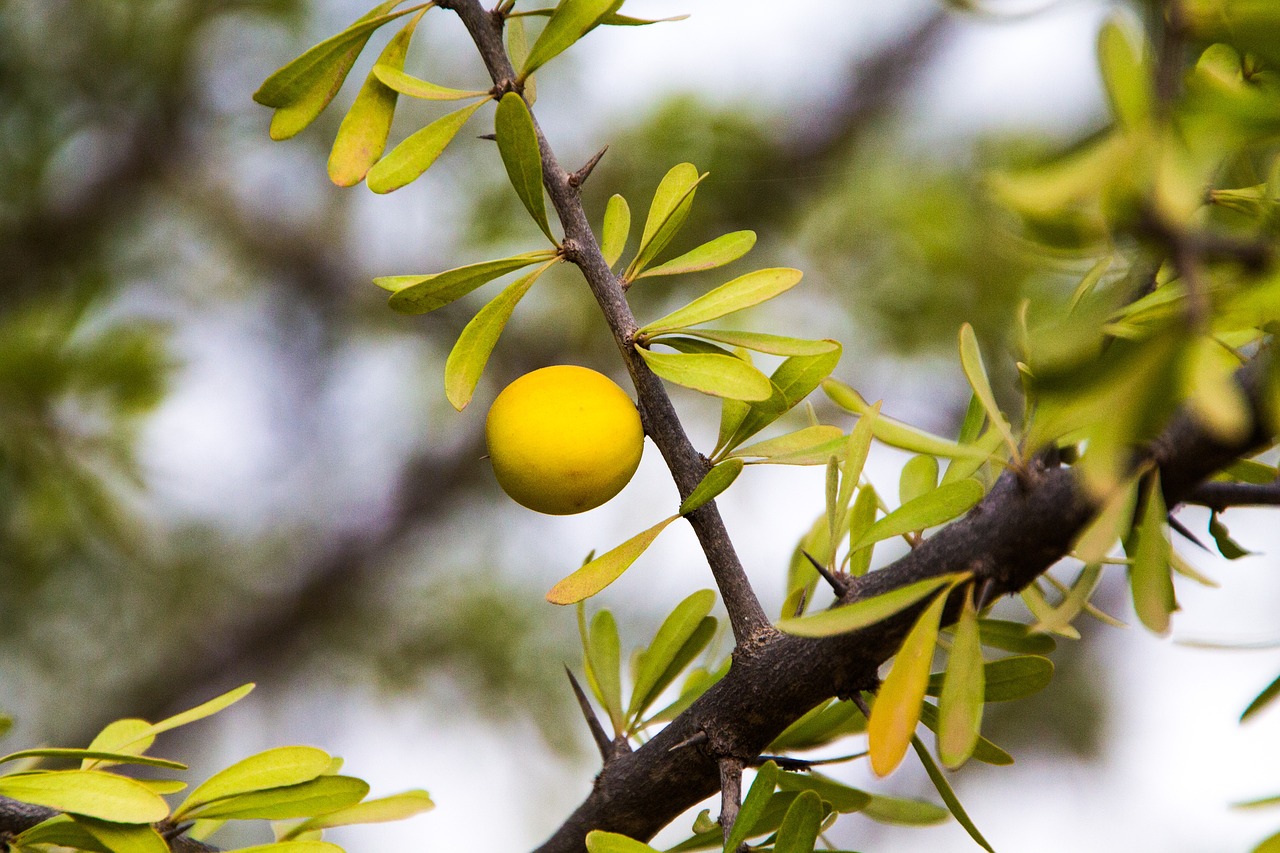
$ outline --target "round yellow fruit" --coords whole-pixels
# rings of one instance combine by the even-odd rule
[[[643,448],[643,431],[636,406],[623,389],[597,371],[577,366],[561,365],[538,369],[515,380],[500,393],[492,405],[486,421],[486,437],[492,466],[499,484],[509,496],[522,505],[542,513],[561,515],[583,512],[607,502],[627,484],[638,467]]]

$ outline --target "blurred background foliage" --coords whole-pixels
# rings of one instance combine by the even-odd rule
[[[499,247],[527,250],[536,240],[487,143],[456,144],[428,178],[386,199],[329,185],[323,165],[341,110],[284,146],[267,140],[268,113],[248,100],[264,74],[366,11],[348,0],[12,0],[0,5],[0,598],[0,705],[18,721],[10,742],[79,745],[104,722],[126,714],[154,718],[248,679],[307,696],[361,689],[535,726],[557,750],[585,748],[557,662],[578,659],[572,615],[543,604],[546,581],[589,550],[618,540],[607,520],[588,544],[561,538],[502,499],[481,459],[483,408],[506,380],[553,361],[580,362],[617,374],[611,341],[572,275],[559,270],[508,327],[472,409],[453,414],[439,390],[444,355],[470,314],[464,305],[412,319],[388,312],[370,278],[466,264]],[[542,84],[553,141],[583,159],[605,142],[611,147],[585,190],[598,222],[608,195],[620,191],[640,216],[660,175],[682,160],[712,173],[671,256],[726,231],[751,227],[761,235],[752,262],[804,268],[807,295],[758,328],[841,339],[847,347],[838,374],[875,399],[924,390],[901,411],[939,432],[955,429],[967,401],[953,357],[957,327],[971,321],[991,354],[1005,353],[1021,300],[1068,294],[1084,270],[1072,259],[1029,254],[983,193],[985,171],[1059,143],[1032,126],[967,135],[920,129],[915,102],[957,37],[958,19],[923,1],[876,37],[809,60],[832,67],[840,85],[807,87],[790,107],[765,101],[726,102],[690,83],[603,125],[574,119],[573,107]],[[991,722],[995,741],[1094,760],[1107,717],[1092,651],[1061,643],[1054,689]],[[447,85],[473,84],[481,70],[463,42],[429,25],[408,69]],[[632,292],[638,316],[674,305],[667,283],[646,280]],[[679,598],[656,595],[618,618],[644,627]],[[553,83],[570,91],[591,66],[571,53],[558,62]],[[1011,359],[990,357],[998,387],[1013,395]],[[1086,137],[1104,122],[1101,102],[1069,135]]]

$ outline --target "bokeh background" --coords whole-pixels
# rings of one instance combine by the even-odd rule
[[[546,605],[542,593],[593,549],[606,549],[671,512],[677,498],[652,447],[635,481],[611,504],[575,518],[536,517],[503,497],[482,457],[483,412],[504,382],[541,365],[573,361],[622,377],[600,318],[574,273],[556,270],[516,312],[471,407],[456,414],[442,396],[442,362],[483,296],[421,318],[392,314],[371,277],[441,269],[539,245],[477,120],[424,179],[387,197],[331,186],[323,168],[340,109],[286,144],[267,140],[268,113],[249,97],[269,72],[367,11],[358,0],[6,0],[0,10],[0,707],[17,721],[4,746],[81,745],[116,716],[160,717],[251,679],[260,688],[231,712],[164,743],[162,752],[208,769],[278,743],[311,742],[338,753],[381,794],[425,786],[439,808],[407,823],[337,832],[349,850],[521,850],[540,842],[589,790],[596,760],[563,678],[562,663],[579,666],[574,612]],[[610,145],[585,194],[595,222],[616,190],[640,217],[660,176],[681,160],[711,172],[673,254],[730,229],[754,228],[761,236],[750,263],[802,267],[806,285],[749,319],[753,329],[840,338],[846,351],[836,375],[897,416],[942,433],[955,428],[968,396],[954,354],[955,330],[967,319],[980,331],[998,386],[1014,400],[1006,335],[1019,302],[1060,296],[1080,262],[1029,256],[981,191],[983,173],[1088,134],[1107,122],[1092,52],[1097,26],[1114,5],[1092,0],[1000,4],[1008,16],[956,15],[933,2],[633,0],[626,12],[652,17],[689,12],[686,22],[599,31],[540,73],[538,114],[563,163],[575,164]],[[1221,590],[1183,585],[1172,639],[1085,622],[1085,640],[1058,646],[1059,678],[1037,698],[992,712],[987,734],[1018,757],[1014,768],[970,767],[954,780],[976,823],[1000,851],[1240,851],[1280,826],[1280,812],[1230,810],[1229,803],[1280,792],[1280,719],[1274,711],[1239,727],[1238,714],[1280,667],[1275,527],[1266,514],[1233,510],[1226,520],[1255,555],[1233,563],[1187,550]],[[780,606],[789,552],[822,508],[821,471],[755,468],[719,502],[752,578],[772,612]],[[712,583],[690,534],[674,526],[624,578],[591,603],[616,612],[628,647],[643,642],[677,600]],[[487,78],[455,18],[432,11],[415,39],[408,70],[442,84],[474,88]],[[975,850],[955,823],[924,830],[887,828],[853,816],[831,835],[847,849]],[[631,292],[638,316],[655,316],[716,278],[644,281]],[[853,765],[832,772],[853,784],[926,797],[929,782],[910,767],[881,782]],[[716,405],[677,389],[673,394],[699,446],[714,443]],[[877,450],[869,476],[892,495],[902,457]],[[435,113],[404,98],[393,136],[400,139]],[[1129,618],[1120,576],[1105,583],[1098,603]],[[377,50],[368,50],[336,104],[347,104]],[[1254,651],[1203,650],[1203,641],[1258,646]],[[847,425],[822,399],[813,400],[820,418]],[[1184,509],[1187,526],[1203,531],[1205,517]]]

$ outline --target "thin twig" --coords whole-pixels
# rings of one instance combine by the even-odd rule
[[[603,763],[608,764],[614,756],[613,743],[606,733],[580,684],[570,669],[566,665],[565,669],[581,711],[600,753]]]
[[[1204,506],[1217,511],[1240,506],[1280,506],[1280,481],[1264,484],[1217,481],[1210,481],[1197,486],[1183,499],[1183,503]]]

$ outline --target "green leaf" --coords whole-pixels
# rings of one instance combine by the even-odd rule
[[[616,622],[611,612],[607,610],[602,610],[594,616],[591,624],[588,643],[585,648],[584,663],[596,697],[609,715],[616,733],[621,732],[624,725],[624,716],[621,695],[621,661],[620,640]]]
[[[944,586],[957,580],[960,575],[948,574],[918,581],[875,596],[795,619],[784,619],[777,623],[777,628],[785,633],[809,637],[825,637],[860,629],[872,625],[898,613],[917,603]]]
[[[865,719],[854,704],[849,700],[838,701],[832,700],[817,706],[795,721],[768,745],[765,751],[774,754],[783,752],[810,749],[824,745],[838,738],[865,731]]]
[[[778,419],[808,396],[830,373],[838,363],[842,352],[838,345],[833,350],[810,356],[793,356],[786,359],[778,366],[770,377],[772,392],[768,399],[753,404],[739,422],[730,439],[721,445],[726,449],[732,449]]]
[[[135,780],[110,773],[94,770],[56,770],[0,777],[0,794],[22,802],[43,806],[65,812],[126,824],[150,824],[168,817],[170,808],[163,799]]]
[[[1136,25],[1127,15],[1112,14],[1103,25],[1099,33],[1097,46],[1100,68],[1106,92],[1116,119],[1127,127],[1142,127],[1151,116],[1153,97],[1150,87],[1151,72],[1145,60],[1141,34]]]
[[[361,779],[339,775],[322,775],[309,781],[287,786],[270,788],[228,797],[203,804],[192,810],[202,818],[255,819],[280,820],[294,818],[307,818],[344,809],[357,803],[367,795],[370,786]]]
[[[880,823],[911,826],[924,826],[935,825],[946,821],[949,816],[948,810],[931,802],[913,799],[895,797],[879,794],[871,794],[871,800],[860,813]]]
[[[822,355],[840,349],[838,342],[829,339],[811,340],[760,333],[731,330],[717,330],[697,329],[689,332],[698,337],[771,355],[790,356],[811,356]]]
[[[488,100],[484,99],[450,113],[436,120],[409,136],[370,169],[366,176],[366,185],[375,193],[388,193],[409,184],[425,173],[446,148],[473,113]]]
[[[636,334],[644,338],[697,325],[758,304],[773,298],[798,284],[803,274],[798,270],[787,268],[769,268],[748,273],[714,289],[683,307],[641,328]]]
[[[1007,443],[1014,459],[1018,459],[1019,451],[1009,423],[999,408],[990,385],[974,331],[970,324],[964,323],[959,332],[959,348],[962,367],[975,395],[982,404],[990,421]]]
[[[1113,491],[1102,504],[1094,518],[1078,535],[1072,549],[1073,556],[1087,564],[1099,563],[1109,554],[1121,537],[1126,536],[1131,527],[1138,493],[1139,480],[1135,476]]]
[[[149,824],[123,824],[79,816],[73,819],[100,843],[113,853],[169,853],[169,847],[164,838]]]
[[[41,845],[51,845],[96,853],[114,853],[73,818],[67,815],[58,815],[33,826],[14,837],[9,848],[16,853],[42,849]]]
[[[689,15],[683,14],[656,19],[644,19],[613,13],[609,13],[600,21],[601,25],[618,26],[641,26],[665,22],[673,22],[687,19]]]
[[[495,260],[481,262],[430,275],[397,276],[375,279],[374,284],[393,292],[388,304],[395,310],[407,314],[427,313],[450,303],[492,280],[532,264],[552,260],[556,255],[554,251],[542,250]]]
[[[600,830],[591,830],[586,837],[586,846],[589,853],[659,853],[655,849],[643,843],[619,834]]]
[[[922,612],[908,634],[878,692],[869,717],[867,730],[869,755],[872,769],[879,776],[886,776],[900,765],[908,746],[914,738],[929,677],[929,671],[936,644],[939,627],[947,595],[942,593]]]
[[[980,734],[985,692],[985,674],[980,641],[978,618],[970,590],[966,597],[957,625],[940,693],[939,716],[938,753],[944,765],[951,769],[956,769],[965,763],[975,750]]]
[[[523,81],[544,64],[571,46],[599,23],[607,15],[617,10],[622,4],[622,0],[561,0],[531,49],[518,75],[518,80]]]
[[[545,596],[550,603],[563,605],[573,604],[598,593],[619,577],[652,543],[665,527],[681,516],[675,515],[664,520],[587,563],[555,585]]]
[[[1055,633],[1062,633],[1087,605],[1102,576],[1102,567],[1098,564],[1087,564],[1081,571],[1076,581],[1057,607],[1050,612],[1040,616],[1033,630],[1042,634]]]
[[[205,803],[249,792],[294,785],[315,779],[329,768],[332,758],[327,752],[310,746],[287,746],[270,749],[250,756],[216,773],[192,791],[175,813],[175,818],[188,813]]]
[[[422,100],[439,101],[462,100],[473,98],[491,98],[489,91],[475,90],[465,90],[441,86],[408,74],[402,70],[401,66],[387,63],[380,59],[371,70],[371,74],[386,87],[397,93]]]
[[[345,853],[341,847],[335,844],[318,840],[291,840],[234,849],[225,853]]]
[[[687,515],[714,499],[728,488],[736,479],[743,469],[744,463],[742,459],[730,458],[716,465],[709,471],[685,500],[680,505],[679,511],[681,515]]]
[[[713,269],[726,265],[748,253],[755,244],[757,237],[754,231],[744,230],[729,233],[714,239],[676,258],[642,272],[636,278],[683,274]]]
[[[750,835],[752,829],[762,816],[773,794],[779,778],[778,766],[772,761],[767,761],[757,772],[752,784],[740,807],[738,815],[724,846],[724,851],[737,851]]]
[[[387,44],[340,125],[328,161],[328,174],[333,183],[339,186],[353,186],[359,183],[384,152],[398,99],[398,93],[384,84],[375,73],[378,64],[396,70],[402,69],[410,42],[417,25],[427,10],[423,9]]]
[[[1150,476],[1139,525],[1135,530],[1137,543],[1129,573],[1135,609],[1142,623],[1154,633],[1163,634],[1169,630],[1170,615],[1176,608],[1169,554],[1171,546],[1164,534],[1167,511],[1161,490],[1159,471],[1155,469]]]
[[[1217,512],[1211,512],[1208,529],[1221,555],[1228,560],[1235,560],[1255,553],[1244,548],[1232,538],[1228,529],[1222,522]]]
[[[538,278],[557,261],[549,261],[532,272],[516,280],[482,308],[463,329],[447,358],[444,372],[446,397],[456,410],[462,411],[470,401],[499,337],[517,305]]]
[[[855,489],[858,485],[870,451],[870,447],[873,436],[872,428],[879,411],[878,405],[871,414],[860,419],[848,436],[841,464],[841,473],[840,486],[836,502],[837,517],[845,518]]]
[[[936,764],[919,738],[913,734],[911,744],[925,768],[928,775],[951,813],[965,829],[973,840],[990,853],[994,853],[993,849],[982,835],[966,812],[942,771]]]
[[[187,765],[171,760],[141,756],[132,753],[85,749],[61,748],[36,748],[16,752],[0,757],[0,764],[25,758],[40,757],[81,759],[85,761],[96,760],[100,762],[98,766],[103,766],[101,762],[108,761],[112,764],[131,764],[152,766],[183,770],[187,769]]]
[[[968,457],[986,459],[988,454],[973,446],[966,446],[913,427],[881,414],[876,420],[874,436],[885,444],[916,453],[953,458]],[[823,390],[834,403],[849,412],[865,417],[873,408],[854,389],[834,379],[826,379],[821,383]]]
[[[824,815],[821,798],[812,790],[801,792],[788,809],[777,834],[773,853],[812,853]]]
[[[1013,758],[1009,753],[980,734],[971,758],[995,766],[1008,766],[1015,763]],[[922,703],[920,722],[936,734],[940,729],[939,714],[936,706],[926,701]]]
[[[660,722],[670,722],[691,705],[712,686],[727,674],[731,661],[727,657],[721,665],[714,670],[698,667],[693,668],[686,677],[678,698],[670,704],[644,721],[641,728]]]
[[[914,531],[919,531],[944,523],[960,516],[980,501],[983,496],[983,486],[975,480],[967,479],[947,484],[907,503],[875,522],[850,549],[855,551],[870,544]]]
[[[936,457],[921,454],[913,457],[904,465],[900,474],[899,492],[900,502],[905,504],[917,498],[922,497],[938,487],[939,466]]]
[[[425,790],[411,790],[402,793],[358,803],[354,805],[308,819],[287,831],[279,840],[289,841],[304,833],[341,826],[387,822],[403,820],[434,808],[434,804]]]
[[[645,268],[679,231],[688,215],[698,185],[707,175],[700,175],[691,163],[681,163],[671,169],[659,183],[649,209],[637,254],[623,275],[624,281],[631,281]]]
[[[549,226],[543,194],[543,174],[540,150],[533,119],[523,98],[515,92],[507,92],[500,100],[495,113],[495,132],[498,148],[510,181],[527,210],[550,241],[556,243]]]
[[[615,265],[623,253],[630,231],[631,219],[630,208],[624,197],[618,194],[613,194],[607,204],[602,231],[601,252],[610,269]]]
[[[849,515],[849,543],[857,541],[873,526],[879,503],[878,497],[873,487],[869,483],[859,489]],[[849,573],[854,576],[862,576],[869,571],[874,548],[874,544],[863,548],[849,551],[847,558]]]
[[[0,713],[0,738],[2,738],[9,733],[13,725],[13,718],[7,715]]]
[[[734,357],[715,354],[656,353],[638,346],[636,351],[655,374],[675,384],[715,396],[746,401],[766,400],[773,394],[773,387],[768,378],[752,366]]]
[[[667,677],[669,669],[687,642],[694,637],[703,621],[709,614],[716,601],[716,594],[710,590],[700,590],[690,595],[680,602],[662,624],[649,647],[642,654],[634,683],[630,705],[627,712],[627,717],[636,718],[656,699],[657,695],[678,672]]]
[[[838,427],[827,425],[816,425],[803,428],[794,432],[763,441],[735,450],[732,455],[736,457],[770,458],[775,457],[784,457],[811,450],[821,446],[828,446],[835,442],[839,445],[839,452],[826,454],[830,455],[842,456],[844,451],[844,435]]]
[[[983,645],[1009,652],[1045,655],[1056,650],[1056,641],[1050,636],[1032,633],[1027,625],[1017,622],[984,618],[979,620],[980,636]]]
[[[415,7],[387,14],[401,0],[388,0],[338,34],[314,46],[267,78],[252,98],[259,103],[275,109],[270,128],[270,137],[275,140],[289,139],[313,122],[328,105],[341,87],[355,61],[374,31],[387,23],[421,8]]]
[[[804,774],[784,771],[780,774],[777,784],[780,791],[812,792],[838,812],[842,814],[855,813],[863,809],[872,799],[871,795],[858,789],[850,787],[815,771]],[[842,703],[849,705],[853,703]]]
[[[984,679],[985,686],[982,701],[987,703],[1011,701],[1028,697],[1045,688],[1052,680],[1054,669],[1052,660],[1036,655],[1020,655],[1001,659],[984,664]],[[941,674],[931,675],[926,695],[938,696],[944,687],[944,680]]]
[[[1280,693],[1280,675],[1252,700],[1241,716],[1240,721],[1243,723],[1267,707]]]
[[[146,731],[138,734],[134,741],[141,740],[191,723],[206,718],[223,710],[247,696],[255,687],[255,683],[247,683],[186,711],[160,721],[154,724]],[[127,746],[131,743],[122,743],[113,751],[121,751],[121,747]]]
[[[1280,831],[1265,839],[1253,848],[1249,853],[1280,853]]]

